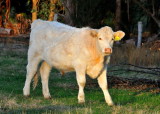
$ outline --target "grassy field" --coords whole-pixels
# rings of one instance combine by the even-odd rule
[[[51,95],[52,95],[52,99],[48,100],[43,99],[41,88],[41,81],[39,80],[38,86],[35,90],[31,90],[31,96],[28,98],[23,97],[22,90],[24,85],[26,70],[27,58],[25,53],[18,53],[0,52],[0,113],[48,113],[81,114],[103,114],[107,113],[116,114],[160,114],[160,93],[140,92],[139,90],[127,89],[120,89],[110,88],[109,90],[114,102],[117,105],[110,107],[105,103],[103,94],[100,88],[96,85],[87,85],[85,89],[86,103],[84,104],[78,104],[77,101],[78,88],[75,77],[75,73],[69,73],[62,77],[56,70],[52,70],[50,78],[49,86]],[[96,82],[96,80],[92,80],[88,78],[87,82]]]

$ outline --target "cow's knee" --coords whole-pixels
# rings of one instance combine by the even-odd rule
[[[103,90],[108,89],[108,87],[107,83],[105,79],[103,80],[98,79],[98,83],[100,88]]]
[[[86,83],[84,80],[83,81],[79,81],[78,84],[79,86],[84,88]]]
[[[107,84],[99,84],[99,87],[103,90],[108,90],[108,88]]]

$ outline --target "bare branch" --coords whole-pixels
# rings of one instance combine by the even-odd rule
[[[152,18],[157,24],[160,29],[160,20],[157,18],[149,11],[137,0],[133,0],[133,2],[135,2],[139,7],[143,9],[143,11],[145,11],[151,18],[152,16]]]

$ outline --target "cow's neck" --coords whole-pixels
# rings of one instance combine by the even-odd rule
[[[91,59],[87,67],[87,73],[90,77],[94,79],[95,78],[97,78],[102,69],[105,67],[104,61],[105,59],[103,55],[98,55],[100,56],[97,55],[96,57]]]
[[[92,66],[96,66],[95,65],[103,63],[104,59],[104,56],[99,54],[96,55],[91,57],[90,61],[90,65]]]

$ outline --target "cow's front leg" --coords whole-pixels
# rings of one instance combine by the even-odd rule
[[[98,83],[104,94],[105,99],[106,103],[110,106],[114,105],[114,104],[108,91],[107,77],[106,75],[107,71],[106,73],[106,68],[105,68],[101,75],[98,77]]]
[[[76,77],[79,88],[78,97],[78,103],[84,103],[85,101],[84,89],[86,81],[85,70],[83,70],[80,68],[76,70]]]

